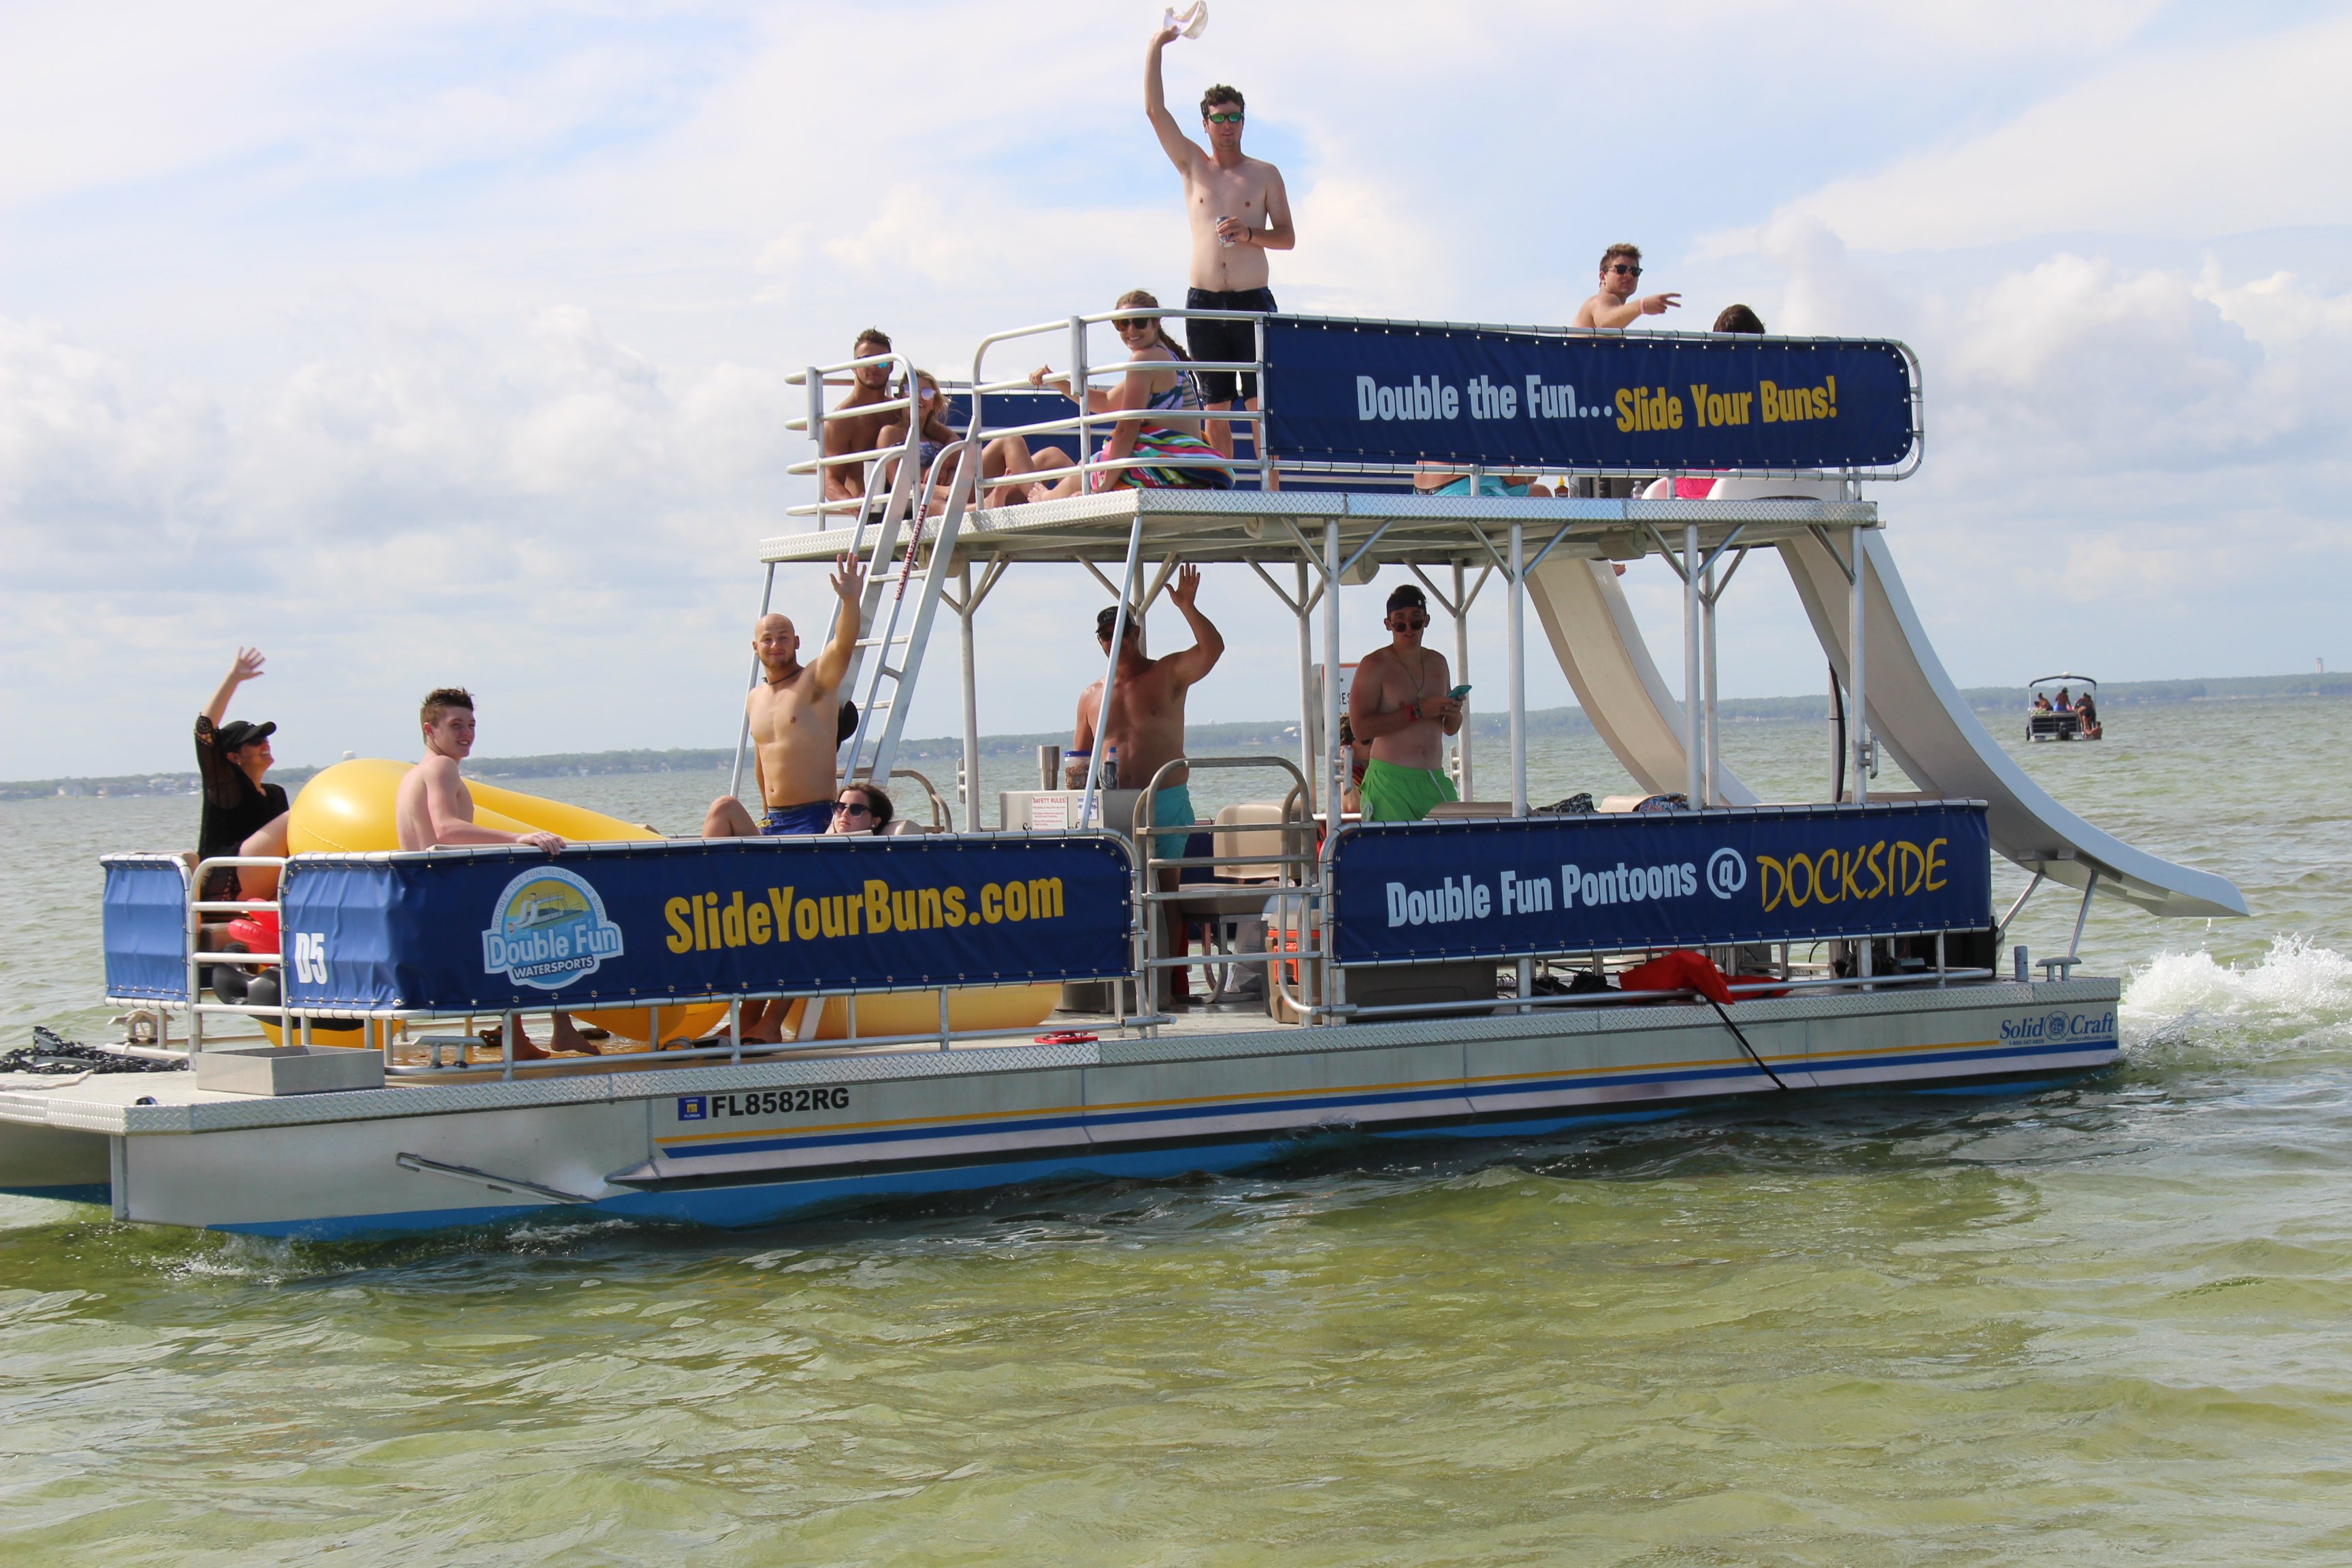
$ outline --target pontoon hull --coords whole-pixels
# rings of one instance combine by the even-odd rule
[[[263,1099],[202,1093],[176,1075],[136,1081],[165,1103],[134,1106],[121,1088],[60,1103],[54,1095],[0,1094],[0,1158],[21,1178],[40,1138],[52,1153],[112,1135],[114,1211],[133,1220],[284,1237],[352,1237],[493,1222],[551,1211],[739,1226],[762,1225],[896,1195],[959,1192],[1047,1181],[1149,1177],[1244,1168],[1295,1151],[1301,1137],[1341,1131],[1374,1137],[1530,1136],[1592,1121],[1670,1116],[1714,1101],[1780,1095],[1709,1008],[1664,1003],[1470,1020],[1164,1037],[1160,1039],[816,1057],[762,1063]],[[2111,1066],[2117,1055],[2116,981],[2081,980],[1783,998],[1739,1005],[1733,1016],[1791,1092],[1876,1087],[1916,1089],[2053,1079]],[[34,1118],[70,1121],[76,1140]]]

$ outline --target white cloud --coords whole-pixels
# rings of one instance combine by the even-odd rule
[[[1862,249],[1914,251],[1988,246],[2048,234],[2107,233],[2196,238],[2281,226],[2352,224],[2352,184],[2329,174],[2352,141],[2352,98],[2343,84],[2352,70],[2352,16],[2336,15],[2302,27],[2254,34],[2218,47],[2205,43],[2126,60],[1981,133],[1900,159],[1884,170],[1832,182],[1786,208],[1821,220]]]
[[[268,698],[305,752],[401,745],[418,682],[491,672],[494,751],[725,741],[757,575],[750,548],[804,491],[789,372],[877,321],[926,364],[960,374],[982,331],[1104,304],[1129,286],[1180,293],[1185,247],[1176,186],[1137,105],[1146,12],[949,3],[883,7],[726,1],[659,12],[518,3],[332,8],[230,4],[202,14],[119,3],[0,13],[1,211],[0,546],[9,552],[0,650],[16,671],[0,734],[38,727],[78,768],[163,763],[232,643],[262,636],[281,648]],[[1172,100],[1222,78],[1250,91],[1254,144],[1284,163],[1302,237],[1274,279],[1294,309],[1468,319],[1564,319],[1604,241],[1633,236],[1688,292],[1685,327],[1747,296],[1783,330],[1902,334],[1927,364],[1929,466],[1885,496],[1899,551],[1964,679],[2078,634],[2163,674],[2258,667],[2340,572],[2352,302],[2336,270],[2126,254],[2094,231],[2199,236],[2263,222],[2345,223],[2318,149],[2341,147],[2341,20],[2195,53],[2142,42],[2158,4],[1690,5],[1641,16],[1511,3],[1232,7],[1169,60]],[[987,725],[1041,729],[1068,717],[1052,652],[1097,591],[1048,574],[998,590],[982,661],[1042,660],[1047,678],[991,686]],[[1285,711],[1288,633],[1252,579],[1212,583],[1236,649],[1194,708],[1204,718]],[[1811,689],[1813,656],[1740,623],[1735,690]],[[2068,616],[1996,626],[2023,562],[2062,566]],[[1957,287],[1946,250],[2014,243]],[[1565,682],[1536,670],[1531,700],[1565,700]],[[1709,250],[1696,235],[1750,224]]]

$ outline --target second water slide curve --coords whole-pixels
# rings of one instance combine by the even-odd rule
[[[1930,796],[1985,800],[1994,849],[2020,866],[2080,890],[2097,874],[2099,896],[2117,898],[2161,916],[2243,916],[2244,898],[2230,879],[2147,855],[2091,825],[2055,801],[1996,742],[1966,702],[1933,652],[1879,529],[1858,531],[1865,574],[1865,704],[1869,727],[1922,792]],[[1640,786],[1654,793],[1682,790],[1686,771],[1682,708],[1652,660],[1610,562],[1554,558],[1528,575],[1529,598],[1589,720]],[[1848,578],[1839,555],[1816,538],[1778,546],[1824,652],[1841,671],[1848,668]],[[1816,496],[1811,486],[1726,479],[1717,484],[1717,500],[1735,482],[1741,500]],[[1726,768],[1717,781],[1721,800],[1731,806],[1758,804],[1754,794]]]

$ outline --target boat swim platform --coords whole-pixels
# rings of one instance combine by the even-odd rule
[[[1697,528],[1701,552],[1711,553],[1738,532],[1739,545],[1759,547],[1813,537],[1815,530],[1881,527],[1876,502],[1800,497],[1727,500],[1454,496],[1330,490],[1291,492],[1130,488],[1099,494],[968,511],[954,548],[965,561],[1122,562],[1139,524],[1142,554],[1153,558],[1175,552],[1195,564],[1289,562],[1321,553],[1325,531],[1336,521],[1343,560],[1372,543],[1365,563],[1427,565],[1507,556],[1515,523],[1529,557],[1550,544],[1550,556],[1628,561],[1683,546],[1685,530]],[[761,542],[759,559],[768,564],[827,563],[854,543],[858,531],[846,526],[771,537]],[[926,526],[917,565],[928,563],[935,531]],[[1819,487],[1823,478],[1796,482]]]

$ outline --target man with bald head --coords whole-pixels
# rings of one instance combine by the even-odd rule
[[[800,638],[791,619],[778,613],[764,616],[756,624],[753,646],[764,676],[747,696],[746,708],[763,813],[757,822],[736,796],[722,796],[710,806],[702,831],[704,837],[817,835],[829,827],[835,805],[841,693],[860,632],[863,573],[854,556],[839,555],[832,585],[840,601],[830,639],[812,665],[799,661]]]

